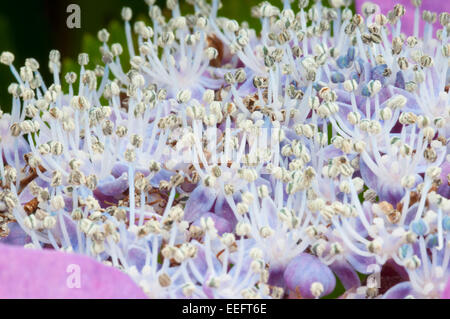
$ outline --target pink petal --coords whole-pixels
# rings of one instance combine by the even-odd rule
[[[103,265],[88,257],[74,254],[63,253],[50,250],[34,250],[9,246],[0,244],[0,298],[64,299],[68,298],[75,299],[141,299],[146,297],[142,290],[125,274],[114,268]],[[76,279],[79,273],[79,280]]]
[[[450,279],[449,279],[443,293],[442,294],[441,298],[444,299],[450,299]]]

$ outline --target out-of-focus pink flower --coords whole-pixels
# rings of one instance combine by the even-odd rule
[[[450,299],[450,278],[449,281],[448,281],[446,286],[442,294],[441,298],[444,299]]]
[[[377,4],[380,8],[381,13],[387,15],[388,11],[392,10],[395,4],[401,4],[405,7],[406,11],[405,15],[401,18],[402,24],[402,31],[407,35],[413,35],[415,8],[410,0],[398,0],[394,2],[383,0],[371,0],[372,3]],[[427,10],[438,14],[446,10],[445,6],[449,6],[445,1],[437,0],[424,0],[420,6],[420,10],[419,35],[423,35],[423,30],[424,22],[422,18],[422,14],[423,10]],[[362,5],[368,0],[356,0],[356,9],[358,13],[361,13]],[[435,31],[442,27],[439,22],[439,18],[438,17],[433,25],[433,34],[435,34]]]
[[[64,299],[68,298],[75,299],[118,299],[122,298],[133,299],[140,299],[146,297],[142,290],[125,274],[116,269],[103,265],[88,257],[72,254],[63,253],[49,250],[33,250],[0,244],[0,298]]]

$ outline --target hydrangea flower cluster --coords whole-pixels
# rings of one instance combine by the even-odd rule
[[[105,29],[98,32],[104,64],[88,70],[89,55],[79,54],[80,73],[61,74],[60,52],[52,50],[48,64],[54,81],[47,87],[40,74],[38,61],[29,58],[17,71],[12,53],[2,52],[0,62],[8,66],[17,80],[7,88],[12,97],[12,112],[0,118],[0,235],[3,243],[23,246],[47,254],[43,248],[85,256],[126,273],[150,298],[321,298],[334,292],[338,279],[346,289],[341,298],[442,298],[450,277],[450,97],[448,93],[450,44],[450,14],[420,10],[421,0],[413,0],[413,33],[401,33],[405,6],[398,4],[384,16],[373,2],[362,5],[360,14],[353,14],[346,0],[333,0],[329,9],[317,1],[308,10],[309,0],[283,1],[283,10],[265,1],[251,11],[262,22],[260,35],[246,24],[218,15],[221,1],[189,0],[196,13],[183,16],[177,0],[166,1],[173,16],[167,20],[153,0],[147,0],[152,26],[140,21],[132,23],[132,9],[122,8],[127,44],[109,43],[109,33]],[[129,51],[130,61],[120,61],[124,49]],[[62,80],[68,84],[68,92],[62,89]],[[438,19],[440,30],[432,29]]]

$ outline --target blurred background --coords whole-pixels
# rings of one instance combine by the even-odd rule
[[[61,51],[63,67],[63,75],[70,70],[78,73],[77,57],[80,52],[89,52],[91,62],[88,67],[94,68],[96,64],[101,64],[101,57],[98,49],[100,45],[96,35],[98,30],[106,27],[111,34],[110,43],[119,42],[125,46],[125,37],[120,13],[123,6],[130,6],[133,10],[133,21],[142,20],[149,24],[148,7],[143,0],[22,0],[18,1],[4,1],[0,7],[0,52],[7,51],[13,52],[16,58],[14,64],[18,69],[23,65],[26,58],[33,57],[38,60],[41,66],[40,70],[48,84],[51,78],[48,69],[48,56],[50,50],[57,49]],[[251,17],[250,13],[251,7],[263,1],[261,0],[222,0],[223,6],[219,13],[224,16],[231,17],[241,22],[246,21],[254,28],[259,29],[259,21]],[[15,81],[7,66],[0,65],[0,106],[3,111],[9,111],[11,102],[7,89],[10,83]],[[67,17],[71,14],[66,12],[69,4],[78,4],[81,9],[81,29],[69,29],[66,25]],[[180,0],[181,7],[183,12],[192,12],[191,8],[184,0]],[[272,4],[282,7],[282,0],[270,0]],[[157,0],[157,4],[162,8],[165,8],[165,0]],[[169,18],[170,10],[164,9],[163,13]],[[127,58],[125,49],[123,59]],[[295,2],[293,8],[297,10]],[[327,6],[327,0],[323,3]]]

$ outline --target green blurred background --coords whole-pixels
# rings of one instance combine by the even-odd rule
[[[111,34],[111,43],[120,42],[125,46],[125,37],[120,13],[123,6],[128,6],[132,8],[134,14],[133,21],[144,20],[149,24],[148,7],[143,0],[22,0],[20,1],[4,1],[0,7],[0,52],[7,51],[13,52],[16,57],[14,64],[18,70],[24,63],[26,58],[33,57],[37,59],[41,66],[40,70],[48,84],[51,78],[48,69],[48,55],[50,50],[57,49],[61,51],[63,66],[63,74],[68,71],[78,71],[80,67],[76,64],[78,53],[83,52],[89,53],[91,62],[88,67],[93,69],[96,64],[101,64],[101,57],[98,49],[100,44],[96,36],[98,30],[107,27]],[[259,29],[259,21],[250,16],[251,7],[258,4],[262,0],[222,0],[223,6],[219,13],[224,16],[231,17],[239,21],[248,21],[251,27]],[[7,67],[0,65],[0,106],[3,111],[10,111],[11,98],[7,92],[8,85],[15,80]],[[69,29],[66,25],[66,20],[69,15],[66,10],[71,3],[80,5],[81,11],[81,29]],[[183,12],[191,12],[192,8],[183,0],[179,0]],[[282,7],[282,0],[270,0],[272,4]],[[157,0],[157,3],[161,8],[165,8],[165,0]],[[170,10],[164,9],[163,13],[169,18]],[[293,9],[297,10],[297,1],[294,1]],[[123,59],[127,58],[125,49]],[[327,0],[323,2],[327,6]]]

